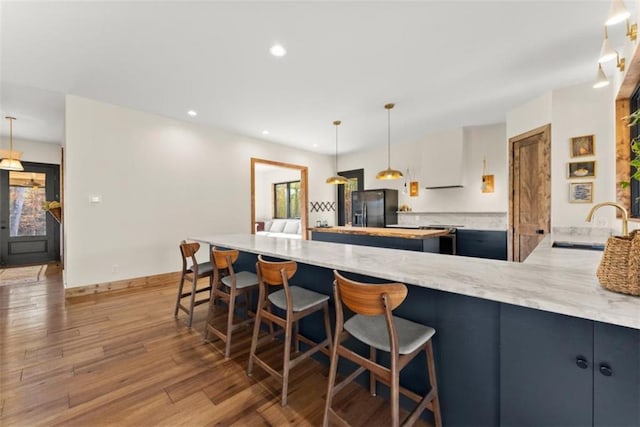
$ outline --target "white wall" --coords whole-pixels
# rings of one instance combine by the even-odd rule
[[[333,158],[196,125],[73,96],[66,96],[64,223],[66,287],[74,287],[180,270],[178,243],[187,237],[217,233],[246,233],[250,231],[250,158],[254,157],[309,166],[309,200],[335,200],[335,189],[325,184],[326,177],[333,174]],[[90,203],[90,196],[100,196],[103,200],[98,204]]]
[[[255,206],[256,212],[255,216],[257,221],[262,221],[272,219],[273,215],[273,184],[277,183],[300,180],[300,170],[278,167],[272,170],[256,171],[256,179]]]
[[[584,220],[594,203],[606,201],[615,201],[616,195],[615,158],[615,113],[613,93],[611,86],[597,90],[592,88],[591,82],[554,91],[552,95],[552,125],[551,129],[552,141],[551,161],[552,167],[552,225],[557,227],[574,226],[590,226]],[[595,156],[570,158],[570,137],[595,134]],[[566,175],[567,161],[596,161],[596,179],[576,179],[568,180]],[[568,202],[570,182],[594,182],[593,204],[577,204]],[[615,220],[615,212],[613,208],[606,208],[598,212],[595,226],[619,228],[619,222]]]
[[[552,122],[552,94],[549,92],[543,95],[509,111],[506,116],[506,125],[507,139],[514,137]]]
[[[60,164],[61,158],[61,145],[57,144],[47,143],[14,138],[14,151],[22,152],[21,160],[31,162],[50,164]],[[9,146],[9,138],[3,138],[0,146],[8,150]]]
[[[375,176],[377,172],[387,167],[387,148],[385,147],[340,156],[341,170],[365,168],[365,188],[394,188],[400,190],[399,204],[409,204],[414,211],[427,212],[507,212],[508,173],[507,168],[506,133],[504,124],[497,124],[464,128],[463,170],[465,186],[461,188],[426,190],[422,176],[424,172],[422,159],[423,153],[432,144],[441,144],[460,131],[459,129],[441,132],[424,136],[418,142],[409,143],[391,144],[391,167],[400,170],[411,180],[419,181],[419,197],[410,197],[403,192],[405,180],[388,181],[376,180]],[[487,173],[495,175],[495,192],[484,194],[480,191],[482,172],[482,159],[486,156],[488,166]]]
[[[592,88],[592,81],[550,92],[507,113],[507,136],[510,138],[551,122],[551,227],[612,227],[616,230],[620,230],[620,221],[615,219],[615,211],[611,208],[606,208],[598,212],[595,221],[591,224],[584,221],[593,204],[603,201],[615,201],[615,118],[614,98],[612,86],[596,90]],[[590,204],[581,204],[569,203],[569,182],[594,181],[594,203]],[[583,160],[596,160],[596,179],[567,180],[567,162]],[[595,134],[595,155],[590,157],[570,158],[570,137]]]

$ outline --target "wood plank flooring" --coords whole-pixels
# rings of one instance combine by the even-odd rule
[[[207,305],[197,307],[192,330],[185,326],[183,312],[176,321],[172,315],[177,283],[167,283],[151,288],[65,300],[60,272],[49,267],[45,280],[31,283],[0,286],[0,426],[68,425],[73,426],[279,426],[290,425],[321,426],[328,368],[313,360],[305,362],[292,371],[288,407],[282,408],[279,402],[280,384],[256,366],[252,378],[245,374],[250,341],[250,329],[240,330],[234,335],[231,360],[224,361],[222,342],[203,343],[201,338]],[[372,398],[363,387],[353,384],[339,395],[338,412],[354,426],[390,425],[389,406],[380,398]],[[275,361],[282,357],[282,344],[275,343],[265,352]]]

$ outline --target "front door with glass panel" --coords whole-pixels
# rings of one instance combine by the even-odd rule
[[[0,266],[12,266],[54,262],[60,260],[60,226],[56,219],[44,210],[43,206],[45,201],[59,201],[59,166],[35,163],[23,162],[24,172],[0,170],[0,235],[1,239]]]

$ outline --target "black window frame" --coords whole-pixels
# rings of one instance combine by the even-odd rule
[[[296,180],[292,181],[289,181],[273,183],[273,219],[300,219],[300,216],[295,217],[291,215],[290,193],[291,189],[291,184],[297,183],[299,186],[298,190],[301,191],[301,180]],[[286,203],[286,217],[277,217],[277,186],[286,184],[286,194],[287,196],[285,201]],[[301,212],[302,208],[301,204],[299,211]]]

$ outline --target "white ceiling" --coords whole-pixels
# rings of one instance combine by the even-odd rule
[[[27,2],[1,1],[1,111],[18,117],[13,129],[16,138],[61,143],[64,114],[64,93],[77,95],[323,153],[333,153],[335,146],[333,120],[340,119],[340,152],[387,144],[387,118],[384,103],[397,103],[391,113],[392,143],[415,141],[429,133],[455,127],[503,122],[507,111],[550,90],[594,79],[609,1],[513,1],[329,2],[170,2],[162,1],[98,2]],[[269,48],[275,41],[284,44],[289,54],[281,59],[269,55]],[[610,30],[610,40],[619,49],[624,42],[623,25]],[[185,114],[190,108],[200,113],[194,119]]]

